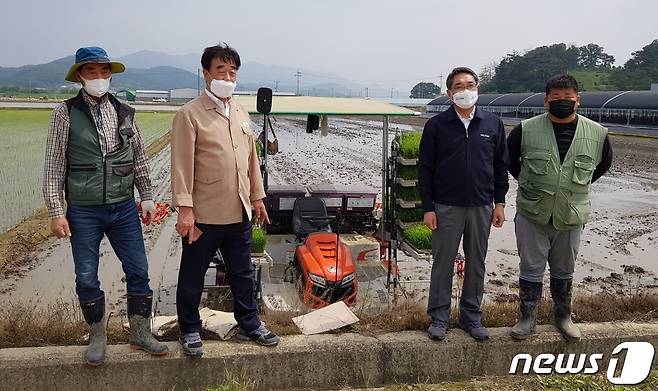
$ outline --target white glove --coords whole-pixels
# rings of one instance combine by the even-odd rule
[[[152,222],[153,222],[156,216],[156,209],[155,204],[153,200],[147,200],[141,202],[142,216],[145,217],[144,222],[147,226],[148,225]]]

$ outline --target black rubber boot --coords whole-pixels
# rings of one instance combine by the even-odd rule
[[[578,327],[572,322],[572,279],[559,279],[551,278],[550,281],[551,294],[554,302],[554,308],[555,324],[564,337],[566,339],[570,341],[581,340],[581,333]]]
[[[151,318],[152,294],[135,295],[129,294],[127,298],[128,310],[128,315],[130,327],[130,335],[129,342],[132,349],[145,351],[152,355],[159,356],[166,355],[169,351],[167,345],[156,340],[151,331]]]
[[[519,279],[520,320],[512,327],[511,335],[514,339],[523,340],[529,337],[535,330],[537,315],[537,307],[542,294],[542,282],[531,282],[523,279]]]
[[[96,299],[80,303],[83,315],[85,320],[90,327],[89,332],[89,345],[85,352],[85,359],[87,363],[92,366],[96,366],[101,365],[104,361],[106,350],[107,341],[105,320],[104,315],[105,300],[104,295]]]

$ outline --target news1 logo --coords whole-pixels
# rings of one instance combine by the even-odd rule
[[[604,354],[560,354],[542,353],[535,357],[529,354],[522,353],[515,356],[512,361],[509,372],[511,374],[516,374],[522,361],[522,374],[528,374],[531,370],[536,374],[580,374],[596,374],[600,371],[599,363],[604,358]],[[639,384],[647,378],[651,370],[655,352],[653,345],[647,342],[625,342],[616,346],[611,355],[606,374],[608,381],[616,385],[630,385]]]

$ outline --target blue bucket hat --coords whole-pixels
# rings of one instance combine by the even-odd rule
[[[90,63],[105,63],[109,64],[112,73],[121,73],[125,71],[125,67],[122,63],[110,61],[107,53],[103,48],[97,47],[85,47],[78,49],[76,53],[75,64],[71,66],[66,76],[65,80],[73,82],[78,82],[76,75],[76,72],[84,65]]]

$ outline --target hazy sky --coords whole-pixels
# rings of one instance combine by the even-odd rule
[[[523,51],[541,45],[563,42],[581,45],[593,42],[600,44],[622,64],[636,51],[658,37],[658,1],[627,0],[473,1],[366,0],[296,1],[290,0],[208,1],[136,0],[90,1],[60,0],[54,1],[2,0],[0,18],[0,67],[46,62],[74,53],[79,46],[99,45],[105,47],[113,58],[146,49],[176,54],[200,53],[203,48],[219,41],[226,41],[239,51],[243,60],[331,72],[362,83],[378,82],[387,85],[407,85],[420,79],[438,81],[438,74],[446,75],[454,66],[465,65],[478,70],[514,50]]]

